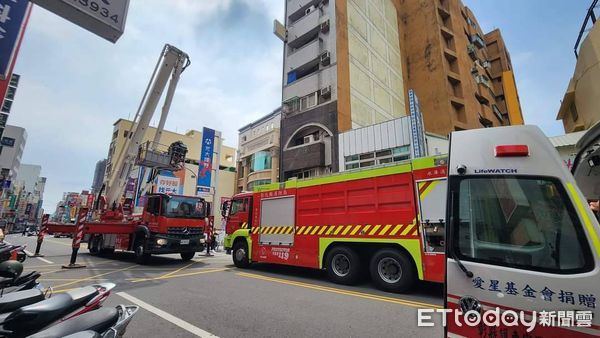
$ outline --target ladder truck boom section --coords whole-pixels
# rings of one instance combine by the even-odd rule
[[[207,229],[207,203],[201,197],[146,193],[148,189],[144,186],[144,182],[152,182],[161,171],[177,171],[183,168],[187,151],[186,145],[179,141],[168,146],[168,151],[158,147],[162,133],[180,76],[190,64],[188,54],[170,45],[165,44],[137,111],[124,146],[114,158],[114,170],[108,175],[106,183],[103,188],[104,196],[99,196],[92,215],[82,226],[91,254],[105,254],[117,250],[134,251],[137,263],[144,264],[152,254],[165,254],[180,253],[182,260],[188,260],[205,247],[204,233]],[[142,214],[133,214],[133,201],[124,197],[125,188],[134,166],[145,167],[150,176],[138,182],[142,209]],[[144,142],[153,115],[166,87],[166,92],[156,133],[152,141]]]
[[[138,152],[157,106],[169,79],[167,94],[162,109],[159,124],[150,149],[154,151],[159,143],[175,90],[182,72],[190,63],[188,55],[169,44],[165,45],[137,112],[130,132],[132,136],[126,139],[126,143],[114,163],[116,170],[111,173],[107,181],[106,192],[106,201],[110,204],[117,204],[124,191],[127,179],[132,168],[135,163]]]

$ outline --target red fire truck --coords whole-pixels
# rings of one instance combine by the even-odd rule
[[[443,283],[444,277],[445,196],[447,170],[446,157],[429,157],[404,162],[393,165],[358,171],[351,171],[324,177],[260,186],[254,192],[238,194],[223,205],[222,212],[227,221],[226,228],[225,249],[231,252],[236,266],[245,267],[254,262],[274,263],[321,269],[325,269],[331,280],[343,284],[351,284],[357,282],[363,268],[368,270],[374,283],[380,288],[388,291],[401,292],[408,290],[417,279]]]

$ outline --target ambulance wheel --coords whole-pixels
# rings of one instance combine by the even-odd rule
[[[233,261],[235,266],[239,268],[247,268],[250,264],[248,256],[248,247],[246,241],[241,240],[234,243],[233,247],[232,254]]]
[[[343,246],[342,246],[332,248],[327,255],[325,262],[325,269],[331,281],[340,284],[351,285],[356,283],[360,277],[361,265],[361,261],[359,256],[353,249]]]
[[[146,253],[145,250],[145,240],[138,240],[134,248],[135,259],[135,263],[143,265],[147,263],[150,257],[150,254]]]
[[[192,259],[195,256],[195,252],[181,252],[180,255],[183,262],[188,261]]]
[[[387,291],[400,293],[409,290],[415,284],[416,278],[416,272],[411,259],[405,254],[397,250],[388,248],[384,248],[376,252],[371,259],[369,268],[372,280],[377,287],[383,290]]]

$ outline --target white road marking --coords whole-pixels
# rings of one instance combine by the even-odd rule
[[[218,336],[197,327],[164,311],[157,308],[139,299],[124,292],[115,293],[123,298],[148,311],[170,322],[195,335],[199,337],[205,338],[207,337],[218,338]]]
[[[44,258],[40,257],[34,257],[36,258],[43,262],[47,263],[48,264],[54,264],[53,262]],[[27,255],[31,257],[31,256],[35,255],[27,250],[23,250]]]

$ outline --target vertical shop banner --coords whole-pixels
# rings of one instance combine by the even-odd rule
[[[408,93],[409,95],[410,118],[411,124],[411,134],[413,153],[413,158],[417,158],[427,156],[426,149],[426,145],[423,119],[419,104],[418,99],[416,95],[411,88]]]
[[[18,50],[18,45],[25,28],[27,21],[26,19],[31,6],[28,0],[0,0],[0,80],[6,80],[9,78],[12,66]]]
[[[137,182],[137,178],[135,178],[129,177],[126,184],[125,193],[125,198],[128,198],[133,199],[135,194]]]
[[[88,208],[92,208],[93,206],[94,199],[94,195],[93,194],[89,194],[88,196],[87,194],[87,202],[86,204]]]
[[[197,195],[210,192],[212,172],[212,161],[214,149],[214,144],[215,130],[207,128],[203,128],[201,149],[198,173],[197,180]]]

